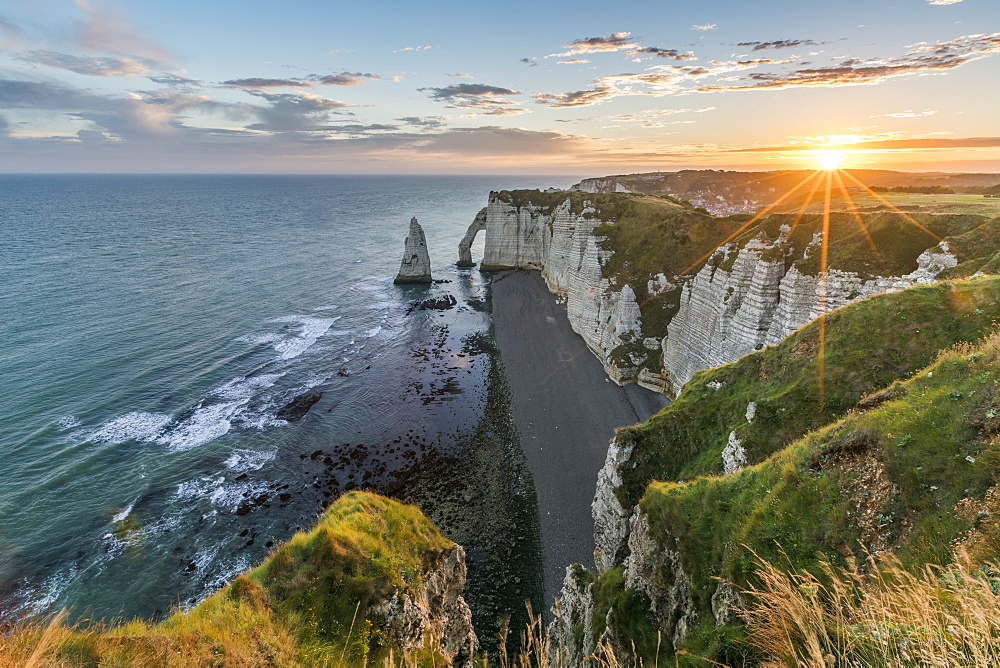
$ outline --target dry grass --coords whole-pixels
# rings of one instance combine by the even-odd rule
[[[907,572],[892,557],[867,574],[856,568],[839,568],[823,563],[820,578],[806,572],[786,572],[760,559],[759,564],[760,585],[747,591],[754,600],[743,613],[749,627],[749,641],[769,657],[764,666],[828,666],[868,668],[906,666],[977,667],[1000,666],[1000,579],[994,566],[975,566],[969,558],[961,556],[948,568],[928,565],[916,572]]]

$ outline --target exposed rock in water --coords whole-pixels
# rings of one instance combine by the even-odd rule
[[[409,232],[404,244],[404,251],[399,273],[393,282],[397,284],[428,284],[432,283],[430,260],[425,235],[416,218],[411,218]]]
[[[486,228],[486,213],[487,209],[483,208],[478,213],[459,244],[459,259],[456,264],[457,267],[472,267],[476,265],[471,256],[471,246],[477,234]]]
[[[288,421],[296,421],[305,415],[310,409],[322,396],[322,391],[318,389],[314,388],[295,397],[278,411],[276,415],[277,419]]]
[[[437,298],[431,298],[423,300],[420,304],[420,310],[448,310],[457,305],[457,299],[452,295],[448,295]]]

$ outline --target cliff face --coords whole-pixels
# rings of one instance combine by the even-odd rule
[[[794,264],[788,266],[785,256],[789,242],[786,225],[774,241],[755,237],[739,248],[728,245],[719,249],[718,256],[737,255],[729,270],[708,264],[683,285],[678,313],[671,321],[668,335],[662,339],[663,366],[676,395],[695,372],[729,363],[755,350],[778,343],[800,327],[826,312],[872,295],[901,290],[914,285],[934,282],[943,271],[958,264],[947,243],[941,242],[920,254],[915,270],[903,275],[865,278],[854,272],[831,269],[825,277],[801,273]],[[804,257],[816,251],[820,238],[804,249]]]
[[[734,223],[705,216],[674,201],[628,194],[516,191],[492,193],[487,207],[475,219],[460,246],[460,264],[471,263],[468,250],[478,230],[485,230],[484,270],[519,268],[540,270],[552,293],[565,297],[570,324],[602,362],[609,376],[619,384],[633,382],[674,397],[696,371],[731,362],[766,345],[773,345],[820,314],[869,296],[929,282],[959,262],[949,246],[892,214],[866,214],[865,223],[905,249],[888,258],[870,250],[857,231],[857,222],[846,214],[833,214],[829,243],[848,249],[831,257],[828,273],[821,277],[817,260],[823,240],[821,217],[811,216],[793,222],[791,216],[772,216],[720,247]],[[980,223],[964,220],[941,224],[944,233]],[[588,184],[599,190],[608,190],[603,183]]]
[[[483,216],[472,223],[470,230],[485,228],[485,253],[481,269],[488,270],[519,268],[540,270],[551,292],[566,298],[568,316],[573,329],[584,338],[588,346],[602,361],[609,376],[620,383],[635,380],[635,369],[612,363],[610,354],[622,344],[640,336],[640,312],[634,294],[628,286],[616,291],[610,281],[602,276],[602,267],[611,253],[600,248],[601,239],[594,228],[611,222],[601,219],[596,209],[585,202],[575,212],[572,200],[565,196],[538,193],[538,197],[562,199],[555,205],[538,205],[528,202],[519,205],[493,194]]]

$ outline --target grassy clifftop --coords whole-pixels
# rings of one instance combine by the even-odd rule
[[[398,596],[416,596],[428,576],[455,547],[415,506],[405,505],[367,493],[351,492],[334,502],[311,531],[297,534],[260,565],[190,610],[178,612],[157,625],[135,621],[118,626],[74,627],[29,625],[0,640],[0,665],[60,665],[185,666],[230,665],[378,665],[392,653],[400,659],[404,651],[392,645],[383,628],[385,605],[379,605]],[[408,652],[410,660],[419,665],[443,662],[438,651],[429,646]]]

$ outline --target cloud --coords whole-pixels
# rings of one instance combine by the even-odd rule
[[[495,116],[514,115],[528,113],[525,109],[517,107],[518,102],[502,98],[508,96],[521,94],[520,92],[507,88],[483,84],[462,83],[439,88],[435,87],[417,89],[431,93],[429,97],[433,100],[440,102],[445,102],[448,108],[476,109],[473,115],[490,115]]]
[[[565,93],[538,93],[533,96],[537,103],[556,108],[565,108],[589,106],[620,96],[631,95],[662,96],[682,92],[681,86],[686,81],[741,69],[736,63],[719,63],[712,67],[667,65],[650,66],[645,72],[609,75],[593,79],[592,88]]]
[[[279,79],[250,77],[252,78],[235,79],[222,82],[221,85],[225,87],[243,89],[263,89],[274,88],[303,87],[310,88],[314,85],[301,79]]]
[[[780,40],[768,42],[761,42],[759,41],[738,43],[737,46],[746,47],[752,47],[752,51],[758,51],[770,49],[794,48],[802,46],[817,46],[825,43],[816,41],[809,39],[796,39],[792,40]]]
[[[886,79],[916,74],[949,71],[974,60],[1000,53],[1000,32],[987,35],[970,35],[938,43],[916,45],[900,57],[866,61],[850,58],[831,66],[798,69],[790,72],[752,73],[737,82],[699,88],[700,92],[714,92],[728,90],[770,90],[800,87],[829,87],[876,84]]]
[[[568,57],[572,55],[612,52],[641,48],[637,42],[632,41],[630,32],[616,32],[605,36],[584,38],[566,43],[562,46],[568,51],[552,54],[546,57]]]
[[[587,59],[581,59],[577,58],[575,59],[571,59],[556,61],[560,64],[584,64],[592,62]]]
[[[267,107],[253,107],[246,110],[260,118],[258,123],[247,125],[247,129],[275,132],[314,131],[330,122],[329,113],[354,106],[344,102],[304,93],[270,93],[259,90],[250,90],[249,93],[271,104]]]
[[[961,0],[928,0],[928,5],[936,5],[940,6],[956,4],[963,1]]]
[[[445,76],[453,77],[458,78],[474,78],[473,76],[468,74],[457,72],[455,73],[445,73]]]
[[[616,93],[611,86],[600,86],[595,88],[564,93],[536,93],[533,97],[537,103],[554,108],[567,108],[589,106],[614,97]]]
[[[362,85],[370,80],[381,80],[380,76],[372,73],[352,72],[345,71],[338,74],[322,75],[310,75],[309,80],[323,85],[346,86]]]
[[[656,47],[644,47],[628,51],[629,55],[654,55],[659,58],[668,58],[677,61],[692,61],[698,59],[691,53],[682,53],[676,49],[668,49]]]
[[[526,64],[530,67],[536,67],[539,65],[534,58],[520,58],[519,62]]]
[[[189,78],[173,73],[159,73],[154,75],[147,75],[146,78],[156,84],[168,86],[183,86],[192,87],[199,86],[205,82]]]
[[[915,112],[910,110],[906,110],[902,112],[897,112],[870,116],[873,118],[885,117],[892,118],[910,118],[931,116],[936,114],[937,110],[926,110],[922,112]]]
[[[152,62],[125,57],[109,57],[83,56],[67,54],[44,50],[33,50],[14,57],[24,62],[70,71],[81,75],[130,78],[150,74]]]
[[[698,31],[708,31],[717,29],[717,24],[711,23],[713,24],[696,25],[692,25],[690,29]]]
[[[396,120],[408,125],[425,128],[439,128],[445,125],[444,121],[448,120],[448,117],[444,116],[431,116],[427,117],[409,117],[397,118]]]
[[[301,78],[268,78],[254,77],[230,80],[220,83],[225,87],[243,89],[296,88],[312,88],[316,85],[341,86],[347,86],[362,85],[371,80],[382,80],[381,76],[373,73],[351,72],[346,71],[338,74],[320,75],[314,74]]]
[[[75,0],[76,5],[84,15],[84,20],[78,22],[78,41],[81,48],[88,51],[107,53],[136,57],[160,65],[168,64],[176,60],[165,49],[150,39],[140,35],[136,28],[130,24],[120,8],[101,7],[84,0]]]
[[[934,150],[968,148],[993,148],[1000,147],[1000,137],[937,138],[933,137],[926,138],[899,138],[879,139],[864,141],[844,145],[839,148],[846,151],[908,150]],[[815,145],[800,143],[795,145],[746,147],[728,150],[734,152],[756,152],[797,151],[816,149]]]
[[[425,51],[433,48],[433,45],[426,44],[428,45],[410,46],[401,48],[397,50],[393,50],[393,53],[406,52],[414,52]]]

